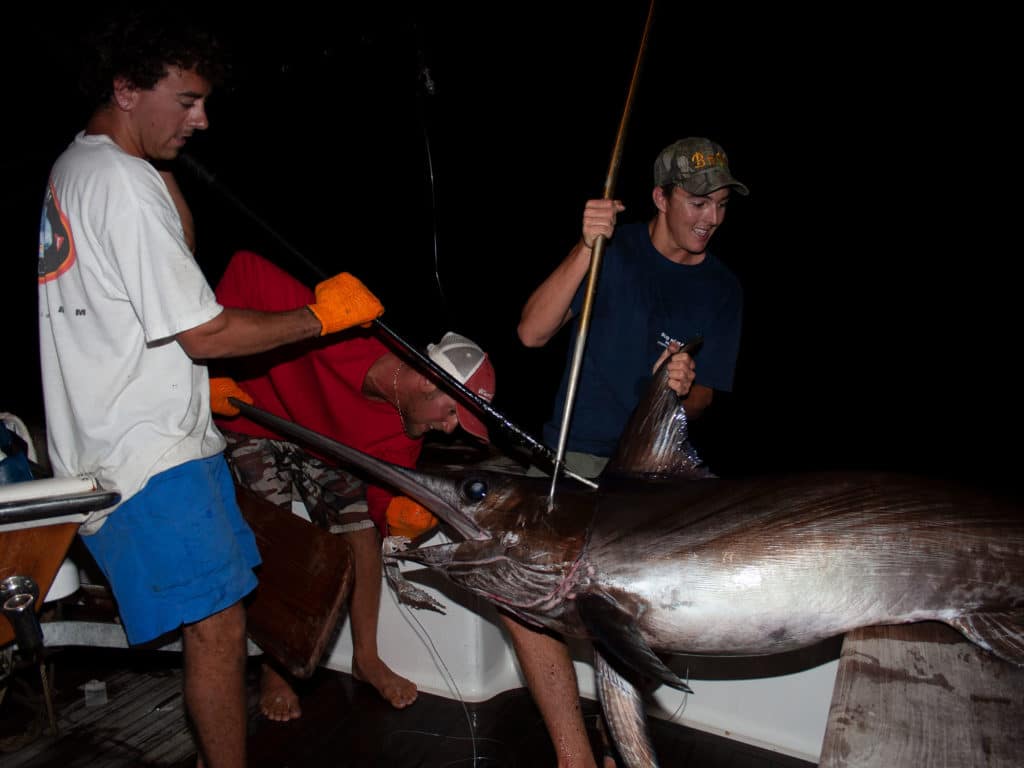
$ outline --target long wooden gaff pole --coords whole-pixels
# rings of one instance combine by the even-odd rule
[[[585,295],[572,358],[548,501],[549,510],[553,508],[555,490],[559,474],[563,467],[566,442],[587,338],[596,286],[605,244],[604,235],[598,235],[593,247]],[[603,198],[607,200],[612,199],[622,153],[625,135],[654,13],[655,0],[651,0],[622,116],[620,122],[604,187]]]

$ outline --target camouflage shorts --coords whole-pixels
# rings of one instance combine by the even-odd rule
[[[227,444],[225,455],[236,481],[265,499],[291,511],[293,501],[302,501],[314,524],[332,533],[347,533],[373,527],[374,523],[369,516],[365,496],[366,485],[350,473],[329,465],[293,443],[223,431]]]

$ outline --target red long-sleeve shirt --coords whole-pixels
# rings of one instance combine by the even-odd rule
[[[253,399],[255,406],[374,456],[405,467],[414,467],[423,443],[406,437],[397,410],[389,403],[367,398],[362,392],[363,381],[372,364],[389,349],[364,329],[355,329],[335,336],[282,348],[241,361],[235,380]],[[285,312],[314,302],[314,291],[262,257],[246,250],[235,253],[215,290],[218,301],[226,307]],[[379,486],[367,486],[367,502],[370,516],[383,534],[386,530],[385,512],[393,494]],[[240,415],[233,418],[217,417],[216,422],[223,429],[259,437],[287,439]]]

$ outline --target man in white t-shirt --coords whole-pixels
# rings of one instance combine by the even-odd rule
[[[254,538],[240,514],[223,452],[226,442],[212,421],[206,359],[243,355],[369,323],[384,311],[379,301],[352,276],[344,273],[317,285],[315,304],[278,314],[221,307],[186,244],[186,232],[167,185],[152,162],[173,159],[195,131],[207,129],[206,101],[219,76],[217,40],[169,13],[160,19],[147,7],[109,23],[92,46],[99,64],[90,90],[96,106],[86,126],[54,164],[47,188],[41,223],[39,258],[40,345],[49,452],[55,476],[93,474],[105,488],[120,491],[120,505],[94,513],[82,527],[83,540],[110,582],[130,644],[140,644],[181,629],[184,653],[186,706],[197,730],[200,766],[245,766],[245,614],[240,600],[257,585],[252,569],[260,561]]]

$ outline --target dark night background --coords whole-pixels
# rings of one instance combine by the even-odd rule
[[[1019,243],[1009,239],[997,183],[1013,178],[998,135],[1016,98],[1007,48],[994,38],[1007,21],[973,12],[971,21],[935,13],[905,19],[865,6],[756,14],[662,1],[656,12],[626,134],[615,193],[628,206],[620,221],[650,217],[651,163],[662,146],[688,135],[707,135],[726,146],[735,175],[751,188],[750,198],[736,199],[712,249],[737,272],[745,288],[745,322],[734,393],[719,397],[695,439],[718,474],[832,467],[896,469],[958,477],[1014,490],[1023,414],[1017,392]],[[548,414],[568,341],[564,333],[544,350],[523,349],[514,335],[521,304],[575,242],[584,200],[602,193],[647,13],[647,4],[570,2],[386,4],[332,11],[287,3],[264,13],[217,10],[235,55],[235,81],[210,101],[211,127],[185,150],[218,179],[219,190],[182,168],[178,174],[197,219],[199,259],[213,284],[233,249],[257,249],[308,283],[345,269],[358,275],[385,303],[387,324],[419,347],[453,329],[471,336],[490,352],[500,377],[495,405],[536,436]],[[18,40],[1,53],[8,83],[0,215],[7,249],[5,329],[9,355],[0,408],[35,420],[41,413],[37,366],[34,264],[40,203],[49,166],[85,120],[74,91],[75,52],[84,12],[61,13],[48,6],[12,35]],[[226,189],[252,213],[247,216],[222,193]]]

